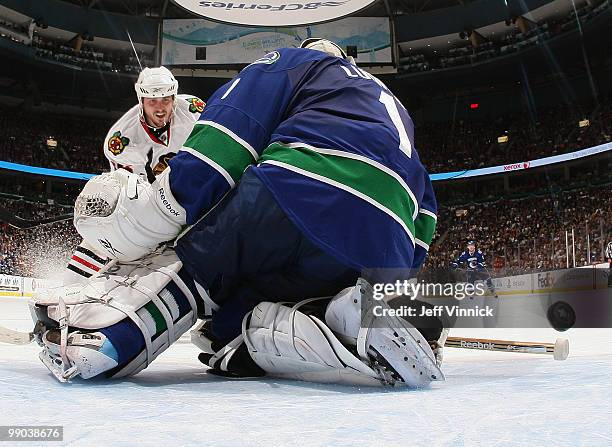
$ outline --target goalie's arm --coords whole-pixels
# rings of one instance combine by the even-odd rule
[[[273,63],[255,63],[246,68],[235,78],[215,93],[180,151],[170,162],[170,187],[175,198],[186,211],[188,225],[195,222],[201,215],[210,209],[230,190],[235,187],[247,167],[257,162],[262,152],[270,142],[271,136],[284,116],[299,81],[317,59],[309,52],[302,54],[291,53],[285,54],[281,49],[279,58]]]
[[[93,177],[77,200],[75,208],[75,226],[84,239],[107,257],[127,261],[136,259],[153,250],[158,244],[172,239],[177,236],[183,225],[194,223],[201,215],[209,210],[229,191],[237,184],[246,168],[257,161],[285,113],[294,94],[295,87],[316,61],[326,55],[318,52],[289,50],[287,57],[277,58],[272,64],[256,63],[246,68],[233,80],[214,94],[181,150],[169,163],[169,167],[150,184],[120,168],[105,176]],[[101,215],[97,210],[92,215],[88,205],[99,202],[102,197],[112,212]]]

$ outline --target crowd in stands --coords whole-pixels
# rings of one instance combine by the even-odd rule
[[[61,273],[74,249],[80,242],[80,238],[74,229],[72,221],[68,220],[26,230],[13,228],[6,223],[0,222],[0,274],[36,277],[40,278],[57,279],[61,278]],[[44,203],[40,203],[19,199],[0,198],[0,208],[24,219],[37,220],[66,214],[72,210],[65,207]]]
[[[515,163],[574,151],[604,143],[612,140],[612,103],[604,98],[603,102],[588,113],[581,114],[574,108],[559,106],[541,110],[535,119],[526,113],[502,116],[484,121],[458,121],[454,123],[429,123],[415,128],[415,144],[423,162],[430,172],[446,172]],[[580,128],[579,121],[588,117],[590,125]],[[509,139],[504,144],[497,141],[500,136],[505,136]]]
[[[97,49],[88,45],[83,45],[78,52],[72,47],[60,42],[38,36],[35,36],[32,44],[36,49],[36,56],[38,57],[84,68],[127,73],[140,73],[140,66],[138,61],[131,50],[121,51],[112,51]],[[139,51],[140,64],[144,66],[154,66],[155,64],[152,57]]]
[[[100,48],[88,43],[87,36],[83,36],[70,43],[42,36],[36,32],[37,28],[33,20],[24,24],[18,24],[5,20],[0,19],[0,36],[15,42],[34,48],[36,57],[82,68],[127,73],[136,73],[140,72],[140,66],[154,66],[153,56],[142,51],[138,51],[138,60],[132,50],[118,50],[112,51]]]
[[[470,33],[465,32],[465,45],[443,51],[435,51],[427,54],[421,53],[408,54],[400,58],[398,70],[402,73],[412,73],[473,64],[522,50],[526,48],[540,44],[558,35],[578,28],[576,16],[582,25],[606,10],[610,7],[610,0],[606,0],[598,4],[587,2],[574,12],[573,10],[561,19],[548,20],[537,23],[523,19],[524,29],[522,33],[517,26],[509,27],[507,33],[499,36],[494,40],[485,40],[480,36],[474,40],[478,42],[475,47],[469,37]]]
[[[16,109],[0,109],[0,125],[5,131],[4,137],[0,141],[0,160],[24,164],[51,168],[93,173],[100,172],[108,167],[106,160],[103,155],[102,148],[104,138],[113,121],[80,117],[55,115],[46,113]],[[57,146],[53,148],[53,144],[50,140],[57,141]]]
[[[424,164],[431,173],[454,171],[515,163],[578,150],[612,141],[612,102],[604,97],[602,102],[586,114],[589,119],[590,126],[580,128],[577,122],[586,117],[566,105],[541,110],[535,122],[528,114],[506,115],[484,121],[463,121],[417,125],[415,129],[415,145]],[[0,126],[5,129],[4,138],[0,140],[0,160],[37,166],[83,172],[98,173],[109,168],[102,147],[104,137],[114,120],[38,113],[17,109],[0,108]],[[507,143],[499,143],[497,138],[502,135],[509,137]],[[57,147],[50,147],[48,141],[51,136],[57,143]]]
[[[467,240],[476,240],[479,248],[484,252],[491,268],[552,269],[586,265],[604,262],[604,247],[612,238],[612,173],[608,173],[607,182],[594,186],[585,186],[586,182],[571,184],[564,189],[554,188],[535,190],[521,197],[482,201],[440,207],[438,214],[438,226],[427,264],[431,268],[444,268],[464,250]]]

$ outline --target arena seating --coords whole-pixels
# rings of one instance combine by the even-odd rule
[[[39,277],[49,278],[61,274],[61,271],[75,247],[80,242],[80,238],[74,229],[71,221],[64,221],[53,224],[41,226],[30,230],[23,230],[15,229],[4,223],[0,223],[0,274]],[[0,198],[0,207],[13,213],[25,219],[41,219],[65,214],[71,210],[64,207],[18,199]]]
[[[428,267],[444,268],[464,250],[467,240],[474,239],[492,267],[497,259],[499,266],[532,269],[565,268],[567,260],[565,234],[567,230],[571,248],[571,233],[574,229],[576,265],[581,266],[605,261],[601,244],[612,239],[612,176],[608,183],[586,188],[583,183],[569,185],[563,190],[552,191],[541,190],[523,197],[500,199],[488,202],[482,201],[452,206],[443,206],[439,209],[437,233],[427,262]],[[570,251],[569,261],[572,266],[574,258]]]
[[[88,69],[128,73],[139,73],[140,65],[147,66],[154,66],[153,56],[140,51],[138,55],[140,62],[135,57],[132,50],[110,51],[91,45],[86,42],[81,44],[78,50],[62,41],[42,36],[33,32],[35,28],[0,19],[0,36],[17,43],[36,48],[35,57],[47,60]]]
[[[563,18],[555,20],[546,20],[538,23],[528,22],[529,29],[522,33],[518,27],[510,27],[506,33],[501,33],[493,39],[482,42],[475,47],[471,44],[467,32],[464,45],[447,49],[446,51],[432,51],[425,53],[410,51],[399,60],[399,73],[414,73],[475,64],[498,57],[517,52],[544,43],[548,40],[562,34],[578,28],[576,18],[577,14],[582,26],[601,13],[606,11],[609,6],[608,2],[603,2],[597,6],[586,3],[577,10],[575,15],[573,11]]]
[[[543,109],[533,118],[527,114],[502,116],[488,120],[417,124],[415,131],[415,145],[425,166],[433,173],[454,171],[513,163],[579,150],[612,140],[612,102],[603,97],[599,105],[581,108],[565,106]],[[0,160],[39,166],[82,172],[98,173],[109,168],[102,151],[103,139],[114,120],[109,120],[31,112],[18,109],[2,108],[0,112],[0,124],[6,131],[5,137],[0,141]],[[48,147],[47,140],[51,136],[57,140],[58,146],[55,150]],[[578,121],[584,118],[590,119],[590,127],[578,128]],[[508,135],[508,142],[500,144],[496,139],[502,135]]]

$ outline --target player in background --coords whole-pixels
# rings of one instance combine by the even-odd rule
[[[178,94],[178,82],[168,69],[162,66],[154,68],[146,68],[140,73],[135,86],[138,103],[131,108],[116,122],[111,127],[104,140],[103,153],[109,161],[111,171],[121,168],[138,175],[150,182],[166,168],[170,159],[178,152],[189,135],[205,106],[202,100],[192,95]],[[75,251],[64,273],[63,283],[67,285],[84,281],[101,268],[106,262],[106,258],[97,254],[84,241]]]
[[[413,124],[407,111],[382,82],[355,66],[338,46],[322,39],[309,39],[301,49],[279,49],[252,63],[212,96],[186,143],[152,185],[123,169],[89,180],[75,206],[75,227],[96,250],[121,262],[117,269],[91,280],[97,283],[66,299],[71,311],[52,305],[45,314],[62,322],[67,314],[69,327],[87,327],[89,331],[45,331],[41,358],[56,375],[89,377],[112,368],[112,374],[131,374],[145,367],[188,328],[207,306],[213,309],[212,320],[200,335],[210,342],[201,357],[216,373],[237,376],[270,374],[309,380],[371,384],[403,382],[417,386],[443,378],[427,339],[408,323],[395,316],[368,314],[372,321],[362,320],[361,305],[373,304],[371,283],[411,278],[422,265],[435,230],[437,205],[430,179],[414,147]],[[186,224],[192,227],[175,242],[175,250],[159,251],[159,244],[175,238]],[[334,297],[315,308],[316,316],[305,309],[315,297]],[[107,205],[101,214],[88,206],[102,197]]]
[[[451,263],[451,268],[456,269],[460,267],[465,267],[467,275],[467,282],[473,284],[478,280],[484,280],[490,292],[497,297],[495,289],[493,285],[491,277],[486,267],[485,257],[479,248],[477,251],[475,241],[469,240],[467,243],[467,250],[463,251],[458,258]]]

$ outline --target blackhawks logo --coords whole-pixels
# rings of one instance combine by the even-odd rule
[[[129,138],[120,136],[122,132],[118,131],[114,133],[108,142],[108,149],[112,154],[116,156],[122,153],[125,148],[129,143]]]
[[[153,172],[156,176],[160,174],[168,167],[169,163],[168,163],[170,159],[176,155],[177,154],[173,152],[169,152],[169,153],[161,155],[158,160],[159,160],[157,164],[152,168]]]
[[[188,98],[187,100],[189,104],[189,111],[192,113],[202,113],[204,109],[205,105],[205,102],[198,98],[192,97],[193,98]]]

